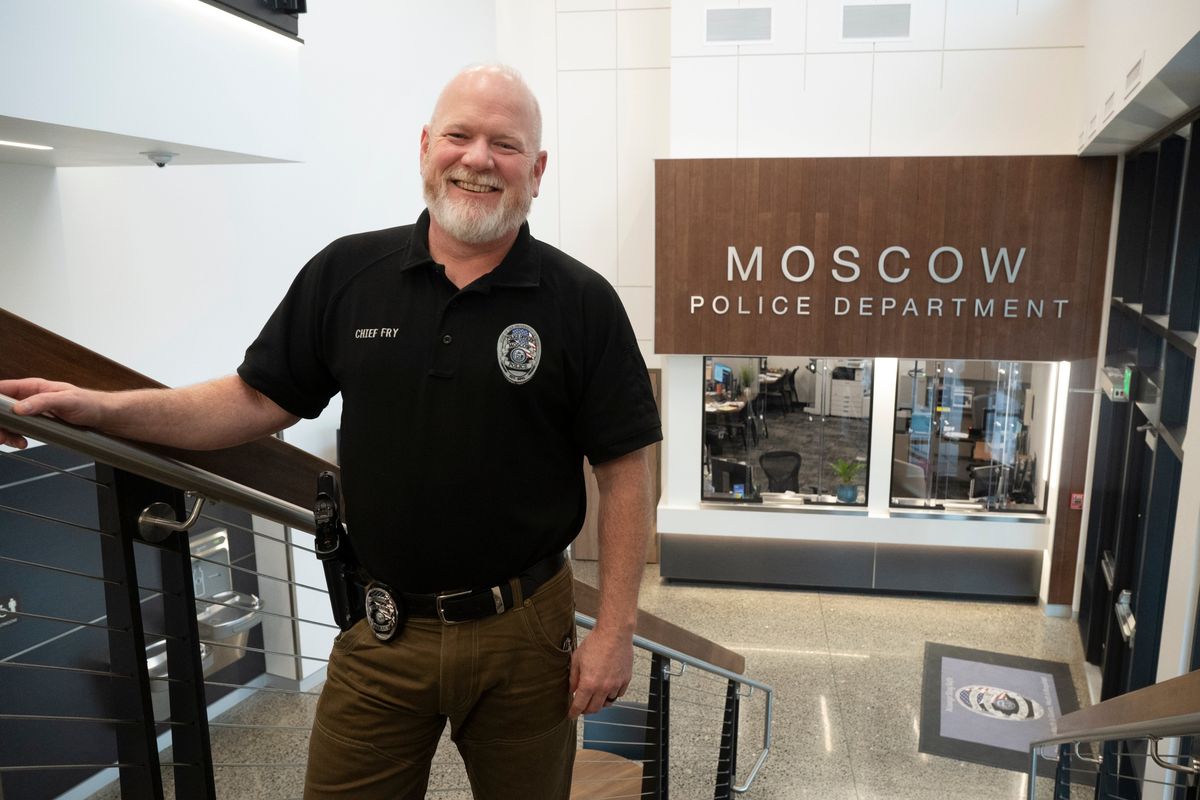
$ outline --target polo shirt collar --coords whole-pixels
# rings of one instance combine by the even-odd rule
[[[484,291],[491,287],[535,287],[540,284],[541,262],[540,254],[530,233],[528,222],[523,222],[513,245],[497,267],[473,284]],[[428,242],[430,215],[427,209],[421,213],[414,227],[407,255],[400,269],[405,270],[425,263],[435,263],[429,251]]]

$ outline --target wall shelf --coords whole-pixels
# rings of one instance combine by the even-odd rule
[[[1168,447],[1181,462],[1183,458],[1183,438],[1185,433],[1185,429],[1181,427],[1173,427],[1164,425],[1159,427],[1160,440],[1168,446]]]
[[[1125,318],[1135,322],[1141,328],[1161,338],[1187,354],[1190,358],[1195,359],[1197,334],[1195,331],[1177,330],[1168,327],[1164,323],[1165,315],[1148,315],[1141,313],[1139,304],[1126,304],[1118,298],[1114,298],[1111,302],[1111,307],[1121,313]]]
[[[1113,290],[1103,365],[1136,368],[1129,405],[1102,398],[1084,565],[1084,575],[1079,622],[1088,660],[1101,666],[1103,675],[1102,700],[1153,683],[1156,673],[1168,572],[1195,364],[1200,302],[1200,151],[1188,123],[1180,123],[1177,129],[1126,157],[1114,261]],[[1132,595],[1138,622],[1137,639],[1122,635],[1118,596]]]

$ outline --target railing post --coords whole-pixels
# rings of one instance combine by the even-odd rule
[[[208,723],[203,667],[201,658],[189,535],[187,531],[175,532],[161,544],[165,546],[160,556],[164,594],[164,619],[166,630],[176,637],[167,640],[167,655],[172,681],[169,686],[171,717],[176,724],[172,726],[172,751],[174,763],[174,781],[177,800],[215,800],[216,796]]]
[[[133,510],[146,489],[136,477],[97,462],[96,473],[98,481],[111,487],[112,492],[98,489],[98,513],[100,530],[114,535],[101,537],[100,544],[107,621],[110,668],[112,672],[133,677],[134,681],[115,683],[111,697],[114,717],[136,720],[136,724],[115,725],[118,763],[123,764],[119,771],[121,797],[130,800],[163,800],[163,791],[148,671],[136,565],[133,548],[138,510]]]
[[[1122,751],[1121,740],[1105,741],[1102,748],[1102,758],[1097,783],[1096,797],[1117,800],[1134,800],[1140,796],[1140,779],[1134,764]]]
[[[181,530],[158,542],[162,592],[163,622],[170,679],[168,690],[172,722],[171,733],[175,797],[179,800],[215,800],[216,792],[213,774],[188,533]],[[120,535],[110,540],[112,549],[119,548],[127,578],[122,590],[132,598],[134,641],[133,649],[122,652],[122,658],[132,659],[132,664],[113,665],[114,670],[136,676],[141,708],[135,716],[141,721],[119,745],[122,762],[127,762],[124,752],[137,753],[136,763],[147,763],[152,776],[153,794],[127,794],[122,770],[122,797],[163,798],[156,732],[147,665],[133,543],[143,538],[137,519],[152,503],[167,503],[181,519],[185,501],[182,492],[142,476],[97,464],[97,475],[114,490],[100,495],[102,527]],[[108,556],[104,573],[108,576]]]
[[[1059,746],[1058,758],[1055,770],[1053,797],[1057,800],[1070,800],[1071,792],[1071,773],[1070,769],[1071,755],[1071,745],[1064,743]]]
[[[737,682],[730,680],[727,687],[724,716],[717,766],[714,800],[730,800],[733,796],[732,789],[736,768],[739,708],[740,702]]]
[[[670,660],[656,653],[651,659],[645,751],[647,762],[645,766],[641,796],[653,800],[669,800],[669,716]],[[645,774],[646,769],[653,769],[653,774]]]
[[[1038,756],[1039,750],[1035,747],[1031,747],[1029,774],[1028,776],[1026,800],[1036,800],[1037,792],[1037,774],[1039,766],[1039,760]]]

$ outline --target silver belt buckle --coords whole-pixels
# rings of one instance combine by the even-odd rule
[[[390,589],[385,585],[373,582],[366,590],[365,597],[365,610],[368,623],[377,639],[385,642],[390,640],[396,633],[399,625],[399,610]]]
[[[457,592],[440,594],[436,596],[435,601],[436,610],[440,621],[444,624],[449,625],[456,625],[466,621],[451,621],[446,618],[443,605],[444,599],[459,597],[469,595],[473,593],[471,590]]]

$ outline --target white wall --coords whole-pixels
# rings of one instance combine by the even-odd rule
[[[911,36],[906,40],[846,41],[841,36],[841,2],[818,0],[755,3],[773,8],[773,42],[759,46],[705,44],[705,9],[738,4],[699,0],[677,0],[672,4],[671,155],[675,157],[1057,154],[1076,152],[1086,3],[1082,0],[916,0],[912,3]]]
[[[195,0],[55,0],[0,0],[0,105],[0,115],[230,151],[288,159],[302,158],[302,137],[298,135],[301,44]]]
[[[1172,542],[1159,655],[1157,680],[1162,681],[1191,671],[1191,647],[1196,634],[1197,604],[1200,597],[1200,493],[1196,490],[1200,485],[1200,447],[1187,447],[1185,442]],[[1187,419],[1193,431],[1200,429],[1200,362],[1193,365],[1190,400]],[[1194,432],[1190,441],[1195,441],[1200,435]],[[1160,440],[1158,447],[1167,446]]]
[[[558,246],[604,275],[616,288],[628,312],[649,367],[660,366],[653,349],[654,218],[653,159],[667,156],[671,11],[667,0],[497,0],[497,45],[500,58],[521,70],[539,97],[545,118],[544,146],[551,152],[542,195],[535,203],[530,225],[536,236]]]
[[[294,147],[305,154],[304,164],[275,165],[52,169],[0,164],[0,306],[170,385],[188,384],[231,372],[304,261],[331,240],[346,233],[410,223],[423,208],[418,171],[418,136],[443,82],[466,63],[495,59],[495,16],[491,0],[473,0],[453,6],[360,0],[354,3],[314,3],[302,20],[303,47],[283,40],[295,53],[296,85],[304,87],[288,126]],[[288,441],[332,461],[340,405],[336,399],[318,421],[303,421],[286,433]],[[215,64],[261,39],[261,28],[231,17],[232,24],[213,28],[204,48],[206,63]],[[121,6],[106,5],[108,25],[97,36],[140,23],[150,6],[176,7],[178,0],[121,0]],[[91,93],[120,78],[120,63],[95,66],[106,85],[61,83],[58,108],[87,107]],[[274,131],[278,118],[263,119],[259,110],[224,110],[232,137],[248,142],[264,130]],[[163,138],[211,143],[215,134],[206,124],[172,116],[169,104],[163,116],[174,126]],[[81,31],[63,40],[41,38],[39,60],[71,62]],[[325,582],[314,560],[297,551],[297,580],[320,587]],[[328,653],[329,631],[313,628],[304,633],[305,653]],[[301,617],[328,618],[327,601],[299,593]],[[17,115],[9,104],[16,81],[5,80],[0,91],[0,115]],[[0,0],[7,15],[15,9],[12,0]],[[20,3],[21,18],[29,7],[57,4]],[[445,32],[453,31],[454,47],[445,47]],[[132,124],[149,124],[132,109]],[[178,9],[177,25],[192,24]],[[273,53],[277,42],[258,45]],[[308,673],[321,665],[304,662]],[[140,67],[153,72],[155,60]]]

